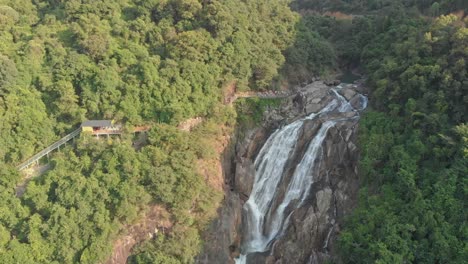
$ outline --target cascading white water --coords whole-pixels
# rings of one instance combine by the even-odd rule
[[[366,109],[368,105],[368,98],[365,96],[361,94],[358,95],[360,99],[360,106],[357,110],[361,111],[362,110]]]
[[[348,112],[353,111],[353,108],[349,102],[340,94],[335,90],[332,90],[332,91],[339,100],[341,103],[339,108],[338,109],[339,112]]]
[[[327,134],[328,130],[342,120],[330,120],[323,122],[315,137],[311,141],[301,161],[296,167],[287,187],[284,197],[277,208],[270,208],[278,194],[278,187],[282,181],[286,163],[295,150],[300,130],[306,120],[312,119],[321,114],[335,111],[340,112],[347,112],[361,110],[367,105],[367,97],[365,102],[361,102],[362,109],[354,109],[345,98],[332,89],[336,99],[333,100],[318,113],[313,113],[303,119],[298,120],[275,131],[266,142],[260,151],[255,161],[255,178],[252,191],[248,200],[244,205],[244,213],[246,217],[246,230],[240,258],[235,259],[236,264],[246,264],[247,254],[254,252],[266,252],[270,244],[276,237],[282,234],[288,223],[290,214],[285,214],[286,209],[291,207],[298,208],[307,197],[314,179],[313,174],[318,155],[321,155],[322,144]]]

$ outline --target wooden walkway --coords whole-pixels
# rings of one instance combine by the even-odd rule
[[[20,164],[16,168],[21,171],[27,168],[33,164],[38,163],[40,159],[47,155],[54,150],[58,149],[69,141],[78,136],[81,132],[81,127],[80,127],[47,147],[30,158]],[[103,135],[119,135],[123,133],[122,129],[110,130],[104,130],[102,129],[91,132],[91,134],[96,136]],[[151,126],[140,126],[134,128],[133,132],[144,132],[149,130]]]
[[[17,166],[17,170],[21,171],[25,169],[33,164],[38,162],[41,158],[47,155],[54,150],[58,149],[69,141],[77,136],[81,133],[81,127],[60,139]],[[270,98],[284,98],[289,96],[293,93],[290,91],[272,91],[258,92],[251,91],[247,92],[240,92],[235,94],[225,102],[230,104],[239,98],[253,98],[253,97],[269,99]],[[102,135],[118,135],[124,133],[120,128],[115,130],[97,130],[90,133],[97,136]],[[134,128],[133,132],[142,132],[150,130],[150,126],[139,126]]]
[[[256,92],[250,91],[248,92],[240,92],[235,94],[235,97],[238,98],[250,98],[254,97],[263,98],[284,98],[289,96],[293,94],[292,92],[288,91],[274,91]]]
[[[259,92],[252,91],[244,92],[240,92],[236,93],[232,96],[229,98],[225,99],[225,104],[231,104],[240,98],[261,98],[268,99],[281,98],[285,98],[290,96],[295,93],[291,91],[273,91],[269,90],[271,91]]]

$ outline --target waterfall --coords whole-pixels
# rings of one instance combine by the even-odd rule
[[[360,102],[360,106],[357,110],[361,111],[362,110],[366,109],[368,105],[368,98],[365,96],[361,94],[357,95],[359,96]]]
[[[296,166],[292,176],[289,180],[284,196],[276,208],[271,207],[278,195],[278,188],[284,179],[285,165],[294,153],[301,128],[306,120],[312,120],[321,114],[332,112],[346,112],[357,111],[362,109],[354,109],[346,99],[334,90],[332,90],[335,98],[318,113],[313,113],[302,119],[298,120],[275,131],[268,139],[255,159],[255,178],[252,191],[248,200],[244,205],[245,226],[243,242],[240,258],[235,259],[236,264],[245,264],[247,260],[247,254],[255,252],[264,252],[268,250],[271,243],[283,233],[288,224],[291,213],[286,212],[286,208],[299,208],[308,195],[314,179],[313,173],[322,152],[322,145],[330,128],[337,123],[348,119],[332,120],[324,121],[315,136],[309,144],[301,160]],[[367,98],[362,96],[360,108],[364,108],[367,104]]]

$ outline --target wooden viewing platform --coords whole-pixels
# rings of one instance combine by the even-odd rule
[[[58,149],[69,141],[76,137],[82,132],[97,136],[102,135],[119,135],[123,133],[123,128],[119,125],[113,125],[113,121],[103,120],[92,120],[83,122],[80,127],[69,134],[60,139],[39,152],[20,164],[16,168],[21,171],[27,168],[33,164],[38,163],[40,159],[47,155],[54,150]],[[149,130],[151,126],[138,126],[133,129],[133,132],[145,132]],[[86,124],[92,124],[89,126]],[[104,125],[101,127],[102,124],[106,124]]]
[[[93,135],[99,136],[100,135],[119,135],[123,133],[122,129],[99,129],[101,130],[97,130],[90,132]]]

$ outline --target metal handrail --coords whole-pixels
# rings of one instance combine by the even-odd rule
[[[55,142],[36,154],[22,163],[17,166],[17,169],[20,171],[28,167],[33,163],[37,161],[41,158],[48,154],[52,151],[58,148],[67,142],[75,137],[80,134],[81,130],[81,128],[79,128]]]

